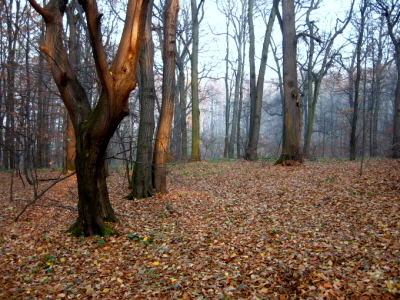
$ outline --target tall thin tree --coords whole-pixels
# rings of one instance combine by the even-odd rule
[[[166,192],[167,188],[166,181],[168,152],[171,132],[171,127],[173,118],[175,91],[175,75],[176,53],[176,30],[179,7],[179,0],[167,0],[165,4],[164,20],[163,57],[163,74],[162,97],[162,105],[157,129],[156,140],[154,148],[154,156],[153,160],[154,172],[154,187],[156,192]]]

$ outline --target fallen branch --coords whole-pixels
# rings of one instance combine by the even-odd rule
[[[14,222],[17,222],[20,216],[25,212],[27,208],[33,204],[38,200],[50,189],[59,182],[64,180],[65,179],[70,177],[76,173],[76,171],[75,171],[62,178],[57,179],[57,180],[52,183],[39,194],[35,196],[34,200],[33,200],[26,205],[19,214],[15,217]]]

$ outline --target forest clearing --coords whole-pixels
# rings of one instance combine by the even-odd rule
[[[169,193],[139,200],[125,200],[121,198],[129,193],[126,176],[120,169],[110,170],[108,181],[111,203],[121,223],[111,225],[119,231],[119,236],[105,237],[74,237],[64,232],[77,218],[77,204],[76,178],[72,176],[60,182],[28,208],[15,224],[13,220],[28,202],[33,200],[33,189],[18,177],[13,178],[12,202],[10,202],[10,173],[1,171],[0,258],[0,299],[398,299],[400,295],[400,160],[373,160],[365,162],[362,176],[360,176],[360,162],[332,161],[306,162],[302,165],[286,167],[273,165],[272,161],[216,161],[174,164],[170,168],[168,174]],[[40,179],[55,178],[57,172],[38,171]],[[39,192],[52,182],[40,181]]]

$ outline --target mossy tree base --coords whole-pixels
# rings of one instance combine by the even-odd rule
[[[100,232],[96,232],[95,234],[90,234],[84,231],[84,228],[82,222],[78,218],[70,227],[66,232],[66,233],[70,233],[70,234],[75,237],[86,236],[100,235],[98,236],[118,236],[119,234],[114,228],[106,224],[104,226]]]

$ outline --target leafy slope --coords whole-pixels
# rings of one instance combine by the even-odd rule
[[[32,197],[29,187],[24,187],[18,178],[14,179],[13,202],[9,202],[10,174],[2,173],[0,228],[0,299],[281,299],[398,299],[400,295],[400,161],[367,161],[363,176],[359,176],[359,163],[347,162],[311,163],[294,167],[272,166],[248,162],[204,162],[174,165],[169,172],[170,193],[139,201],[120,200],[128,193],[122,173],[113,172],[109,180],[112,201],[121,221],[116,227],[121,236],[115,237],[72,238],[63,232],[75,220],[77,211],[69,209],[76,206],[76,183],[73,177],[60,183],[24,213],[18,223],[13,224],[12,219]]]

